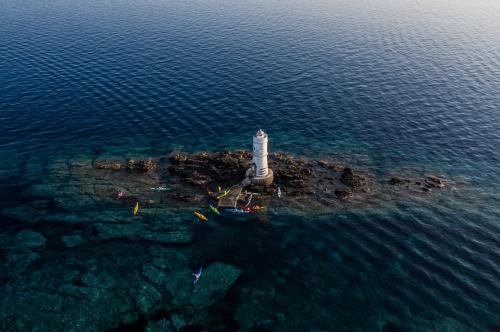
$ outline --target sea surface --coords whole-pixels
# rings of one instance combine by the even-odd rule
[[[94,0],[0,0],[0,325],[2,331],[104,331],[112,329],[135,331],[204,330],[237,331],[500,331],[500,3],[495,0],[460,1],[360,0],[267,1],[185,0]],[[138,222],[127,207],[98,203],[91,194],[83,198],[67,166],[110,155],[122,158],[164,157],[173,151],[194,152],[251,149],[251,135],[261,127],[270,135],[269,151],[282,151],[304,157],[336,160],[368,172],[383,183],[394,173],[415,177],[433,174],[446,178],[455,187],[425,196],[393,198],[383,206],[360,209],[346,203],[336,213],[299,215],[269,207],[267,222],[249,218],[211,216],[207,225],[195,221],[190,213],[171,206]],[[164,226],[173,223],[188,225],[192,241],[187,245],[173,245],[135,238],[135,233],[102,241],[96,231],[110,224],[121,227],[153,227],[160,217]],[[192,274],[201,266],[210,269],[191,290]],[[99,179],[80,180],[83,188]]]

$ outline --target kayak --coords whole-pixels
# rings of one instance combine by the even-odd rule
[[[136,215],[138,214],[139,210],[139,204],[137,201],[133,210],[133,214]]]
[[[194,211],[194,214],[201,220],[207,222],[208,220],[208,218],[207,218],[202,214],[196,211]]]
[[[250,207],[242,207],[241,210],[245,211],[247,213],[252,213],[252,214],[257,212],[258,211]]]
[[[247,207],[242,207],[242,210],[247,211],[249,213],[256,213],[264,208],[265,207],[263,207],[256,205],[255,206]]]
[[[243,209],[233,208],[229,209],[225,209],[225,211],[232,213],[239,214],[243,214],[250,213],[250,212]]]
[[[159,191],[169,191],[174,189],[175,188],[163,187],[158,187],[154,188],[150,188],[150,190]]]
[[[278,199],[279,198],[281,198],[281,194],[282,195],[280,187],[278,187],[277,192]]]
[[[229,190],[225,190],[227,191],[224,191],[224,193],[216,197],[218,198],[216,199],[220,199],[228,195],[230,191]]]
[[[209,206],[212,211],[213,212],[218,215],[219,215],[221,214],[219,210],[217,210],[219,209],[211,205],[209,205]]]
[[[266,208],[264,207],[266,206],[255,205],[254,204],[251,208],[254,210],[258,211]]]

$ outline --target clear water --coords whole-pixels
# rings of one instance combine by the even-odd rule
[[[384,178],[393,173],[440,174],[462,185],[459,191],[423,199],[394,201],[380,208],[358,210],[347,205],[338,214],[298,216],[275,211],[268,223],[221,218],[202,228],[181,212],[174,217],[190,223],[194,236],[191,246],[167,247],[185,257],[180,271],[220,262],[238,267],[243,273],[222,299],[214,303],[206,317],[186,323],[184,329],[260,330],[418,331],[500,330],[500,7],[497,1],[408,1],[402,0],[352,1],[119,1],[0,1],[0,151],[1,267],[2,330],[37,330],[92,331],[120,327],[140,330],[165,317],[174,323],[176,313],[189,320],[164,292],[153,311],[141,312],[131,291],[144,265],[154,257],[149,241],[93,241],[92,221],[101,222],[103,213],[114,213],[127,222],[116,206],[78,206],[87,211],[85,222],[78,209],[65,212],[70,223],[37,218],[57,207],[42,204],[32,193],[35,185],[51,181],[56,165],[110,155],[126,157],[163,156],[174,150],[194,151],[250,148],[252,133],[262,126],[270,135],[270,150],[340,160]],[[67,284],[81,285],[80,277],[65,278],[71,271],[84,276],[88,271],[110,275],[116,286],[100,289],[96,296],[69,296],[61,290]],[[16,234],[28,228],[44,235],[47,244],[27,251],[11,247]],[[65,248],[60,237],[79,233],[87,241],[77,248]],[[32,253],[39,256],[22,270],[13,267]]]

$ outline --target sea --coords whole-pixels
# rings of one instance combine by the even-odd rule
[[[0,0],[0,327],[5,331],[500,331],[500,3],[495,0],[460,1],[404,0],[176,0]],[[252,135],[261,127],[269,134],[269,152],[284,152],[305,158],[335,160],[370,174],[376,181],[386,183],[394,173],[412,178],[434,175],[447,179],[448,187],[425,194],[385,198],[384,204],[364,207],[346,202],[332,212],[296,212],[269,206],[264,221],[250,217],[211,215],[206,206],[193,206],[211,217],[203,224],[179,206],[161,206],[162,212],[134,219],[128,206],[98,202],[99,178],[78,178],[69,166],[111,156],[121,158],[165,157],[174,151],[192,152],[252,149]],[[160,229],[173,223],[190,236],[190,243],[174,244],[156,239]],[[195,285],[191,275],[201,266],[205,271]]]

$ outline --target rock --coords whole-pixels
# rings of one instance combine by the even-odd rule
[[[328,165],[328,168],[336,172],[339,172],[344,170],[345,166],[341,165],[343,164],[332,164]]]
[[[94,164],[97,169],[107,169],[114,170],[116,171],[121,169],[122,168],[122,164],[120,162],[114,161],[109,161],[101,159],[99,159],[95,161]]]
[[[382,328],[382,332],[404,332],[412,330],[407,326],[398,324],[391,322],[386,322]]]
[[[20,205],[22,206],[15,206],[17,207],[6,208],[1,211],[1,215],[5,218],[7,218],[22,222],[22,223],[33,224],[37,223],[42,220],[46,213],[43,209],[39,209],[31,206]]]
[[[14,238],[16,248],[34,248],[43,246],[46,242],[46,238],[41,234],[30,229],[26,229],[19,232]]]
[[[161,293],[154,287],[150,284],[146,282],[141,284],[139,289],[137,293],[136,302],[137,306],[142,313],[148,313],[162,297]]]
[[[267,331],[270,329],[262,329],[262,323],[275,318],[276,306],[274,291],[253,289],[242,289],[241,294],[242,298],[240,304],[236,309],[234,319],[239,323],[241,331],[262,330]],[[287,329],[282,329],[279,331],[287,331]],[[261,327],[260,330],[257,326]]]
[[[93,272],[88,272],[83,276],[81,280],[84,285],[94,288],[107,289],[111,289],[115,287],[116,283],[116,281],[110,276],[108,272],[104,271],[98,274],[97,274]]]
[[[149,171],[150,171],[156,168],[156,161],[151,158],[148,158],[144,160],[142,166],[142,170],[146,172]]]
[[[158,232],[150,231],[145,231],[138,235],[140,239],[141,239],[159,243],[168,244],[189,244],[192,239],[192,232],[185,230],[171,231],[167,231],[163,230]]]
[[[62,285],[59,291],[60,294],[70,296],[76,298],[80,298],[81,296],[81,294],[80,287],[69,284],[65,284],[67,285]]]
[[[186,202],[190,203],[194,203],[199,202],[205,199],[205,197],[201,195],[184,195],[177,193],[173,196],[177,199]]]
[[[186,183],[199,186],[206,187],[209,183],[209,179],[203,178],[186,178],[185,181]]]
[[[322,167],[328,167],[328,162],[324,160],[320,160],[316,162],[318,163],[317,164]]]
[[[187,161],[188,158],[187,155],[180,153],[173,153],[169,158],[170,162],[175,164],[179,164],[179,163]]]
[[[428,326],[423,325],[421,331],[440,332],[471,332],[476,330],[469,327],[458,321],[451,318],[446,317],[435,321],[434,321]]]
[[[153,265],[158,268],[162,270],[177,270],[183,268],[188,265],[189,261],[184,252],[179,249],[181,248],[168,248],[157,246],[153,246],[150,248],[150,252],[153,258]]]
[[[67,248],[72,248],[80,245],[84,243],[86,241],[79,235],[66,235],[61,237],[61,240]]]
[[[165,280],[164,288],[172,297],[172,304],[176,306],[184,306],[189,303],[191,297],[191,293],[193,288],[192,281],[193,280],[192,271],[185,269],[181,269],[179,270],[175,270],[170,272]]]
[[[147,332],[172,332],[176,330],[170,321],[166,319],[160,319],[162,320],[148,322],[148,323],[145,330]]]
[[[201,308],[209,306],[223,298],[225,294],[242,273],[237,267],[230,265],[226,265],[222,263],[213,263],[205,270],[194,288],[190,303],[197,308]]]
[[[79,277],[80,273],[79,271],[75,270],[71,271],[70,271],[64,274],[63,279],[66,282],[72,282],[76,280]]]
[[[30,195],[37,197],[49,198],[52,197],[53,193],[55,189],[53,185],[43,184],[35,184],[31,186],[30,191]]]
[[[349,199],[353,197],[353,195],[352,191],[348,190],[344,190],[338,189],[334,192],[336,196],[336,197],[341,200],[345,200]]]
[[[173,313],[171,317],[172,323],[173,327],[174,325],[175,330],[179,331],[180,330],[187,325],[187,323],[186,321],[181,315]]]
[[[30,251],[21,251],[13,250],[7,254],[7,263],[9,267],[9,273],[22,273],[27,269],[30,264],[40,259],[40,255],[38,253],[34,253]]]
[[[347,167],[345,167],[342,174],[340,179],[342,183],[356,190],[363,189],[367,187],[367,181],[365,177],[361,175],[357,174],[354,173],[351,168]]]
[[[411,180],[404,179],[398,176],[392,176],[389,182],[393,185],[395,185],[405,183],[409,183],[410,181]]]
[[[163,281],[166,277],[168,273],[167,272],[163,270],[158,268],[151,264],[145,264],[143,267],[142,275],[154,285],[159,286]]]
[[[445,186],[444,180],[436,176],[430,175],[431,176],[426,176],[426,186],[431,187],[436,187],[441,188]]]
[[[135,171],[146,172],[153,170],[156,168],[156,162],[155,160],[151,158],[146,158],[148,159],[140,160],[134,160],[132,159],[128,160],[126,166],[127,170],[131,171]]]
[[[187,244],[191,242],[192,238],[192,232],[185,227],[172,230],[152,230],[143,224],[107,224],[99,223],[94,225],[95,229],[97,230],[99,239],[103,240],[118,239],[123,239],[139,241],[140,240],[145,240],[167,244]]]

